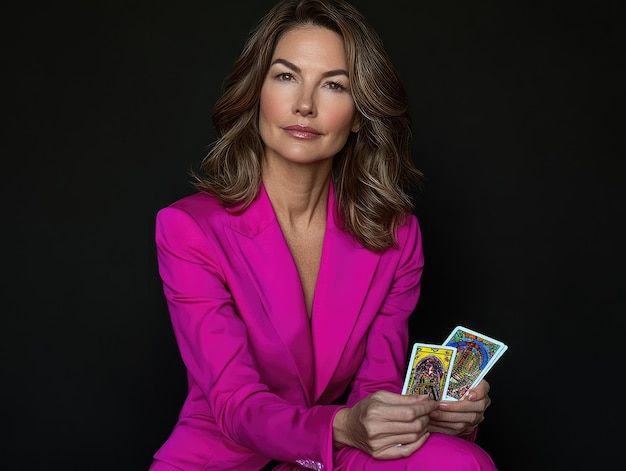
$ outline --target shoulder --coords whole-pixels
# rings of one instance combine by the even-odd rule
[[[209,227],[221,226],[225,223],[229,216],[229,212],[220,203],[217,198],[207,193],[202,192],[198,192],[177,200],[167,206],[162,208],[157,212],[156,219],[158,227],[169,226],[188,226],[192,225],[201,227],[205,232]]]
[[[424,262],[424,257],[422,243],[422,238],[420,226],[417,217],[413,214],[408,214],[403,222],[398,228],[396,234],[397,246],[387,249],[383,256],[385,258],[396,261],[400,266],[405,264],[412,265],[419,267],[423,266]]]
[[[201,214],[217,212],[224,209],[217,199],[216,197],[204,192],[198,192],[188,196],[178,199],[165,208],[162,209],[174,208],[180,210],[193,214]]]
[[[408,245],[417,245],[421,246],[421,229],[416,215],[411,213],[406,216],[404,221],[399,227],[397,233],[398,242],[401,247]]]
[[[165,213],[180,212],[186,213],[193,218],[199,220],[209,217],[215,217],[226,216],[228,212],[220,203],[217,198],[207,193],[202,192],[198,192],[179,199],[167,206],[159,210],[157,214],[160,216]]]

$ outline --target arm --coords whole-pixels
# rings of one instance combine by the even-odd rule
[[[408,319],[418,300],[423,259],[419,227],[415,218],[411,216],[399,234],[399,256],[395,257],[396,263],[390,263],[389,259],[380,261],[379,267],[391,271],[388,278],[392,281],[385,292],[380,306],[369,329],[364,359],[352,383],[347,407],[337,413],[333,426],[336,448],[345,445],[357,448],[379,459],[394,459],[408,456],[420,448],[429,436],[427,426],[430,414],[437,406],[436,401],[429,401],[427,396],[404,396],[400,394],[408,345]]]
[[[225,437],[255,452],[282,461],[312,460],[323,463],[328,470],[332,470],[332,420],[339,406],[319,406],[308,408],[292,404],[272,393],[262,380],[256,368],[255,359],[249,348],[247,327],[238,315],[217,254],[223,252],[216,237],[206,234],[190,213],[169,206],[157,214],[156,239],[159,268],[174,330],[181,354],[192,381],[197,384],[215,418],[216,425]]]
[[[424,262],[420,229],[416,217],[410,216],[405,225],[401,227],[398,234],[399,244],[399,255],[395,257],[395,264],[383,258],[378,265],[390,272],[387,278],[391,280],[368,332],[366,349],[364,359],[351,384],[351,391],[347,403],[351,406],[371,393],[381,390],[397,393],[401,392],[406,364],[408,347],[408,320],[416,305],[420,294],[420,283]]]
[[[394,277],[393,283],[381,309],[369,333],[365,360],[352,385],[352,392],[348,401],[348,405],[354,404],[368,395],[380,390],[400,392],[402,384],[408,346],[408,318],[417,303],[420,290],[420,280],[423,264],[423,257],[419,227],[415,219],[410,219],[405,227],[406,231],[401,246],[402,253]],[[427,427],[429,432],[439,432],[459,436],[471,441],[475,439],[478,425],[484,420],[484,413],[491,403],[489,396],[489,383],[483,380],[476,388],[472,389],[463,401],[440,401],[437,408],[430,413],[430,420]],[[379,370],[382,364],[384,371]],[[342,416],[347,412],[341,412]]]

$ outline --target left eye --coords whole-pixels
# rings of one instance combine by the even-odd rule
[[[336,82],[329,82],[328,84],[328,88],[332,90],[343,90],[344,88],[340,83]]]

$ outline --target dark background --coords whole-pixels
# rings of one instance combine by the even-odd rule
[[[621,139],[623,107],[617,97],[624,85],[622,27],[616,2],[386,1],[354,1],[379,32],[407,85],[412,104],[415,160],[426,176],[425,188],[416,198],[427,260],[422,296],[411,325],[412,341],[441,342],[457,323],[507,342],[509,350],[488,376],[493,403],[477,438],[502,471],[544,469],[599,469],[618,460],[623,400],[619,389],[626,303],[624,284],[624,182],[626,166]],[[3,71],[2,209],[3,271],[0,358],[2,450],[0,467],[9,470],[147,470],[153,454],[170,433],[185,395],[186,382],[158,279],[153,234],[155,211],[192,191],[186,172],[200,161],[214,137],[209,114],[224,78],[252,26],[273,2],[248,0],[225,2],[41,2],[3,8]]]

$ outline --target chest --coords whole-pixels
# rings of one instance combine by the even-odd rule
[[[306,231],[299,231],[283,227],[283,233],[297,269],[299,275],[307,311],[309,318],[311,317],[316,285],[319,272],[324,238],[324,226],[313,227]]]

